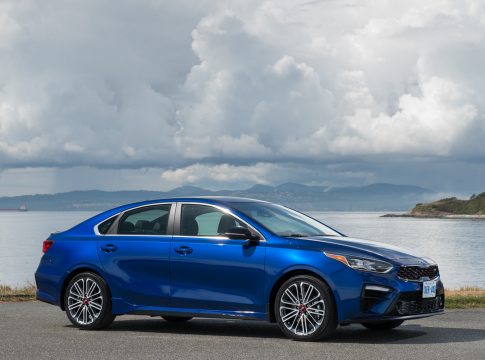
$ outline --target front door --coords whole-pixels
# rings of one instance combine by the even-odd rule
[[[188,203],[179,205],[176,215],[180,221],[178,233],[174,234],[170,254],[171,292],[171,306],[176,308],[256,312],[265,312],[265,302],[263,298],[265,250],[265,242],[261,241],[257,244],[250,244],[245,240],[238,240],[230,239],[223,234],[234,226],[248,226],[224,210],[210,205]]]
[[[115,224],[109,234],[98,236],[98,251],[102,266],[108,278],[114,298],[118,297],[132,305],[149,306],[168,306],[170,301],[169,272],[169,257],[172,228],[170,218],[172,204],[159,204],[141,207],[125,212]]]

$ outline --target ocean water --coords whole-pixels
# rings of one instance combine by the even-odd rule
[[[485,220],[414,219],[410,218],[381,218],[382,213],[372,212],[311,212],[310,215],[322,221],[347,235],[405,247],[433,259],[439,264],[442,278],[446,287],[455,288],[466,286],[476,286],[485,287]],[[67,229],[95,214],[91,212],[30,212],[0,212],[0,284],[18,286],[34,281],[34,274],[42,253],[42,242],[51,232]]]

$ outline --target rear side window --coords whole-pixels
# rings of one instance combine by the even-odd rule
[[[105,234],[108,232],[111,226],[114,222],[117,216],[113,216],[115,217],[112,217],[98,225],[98,231],[99,233],[104,235]]]
[[[118,234],[143,235],[167,235],[168,220],[171,206],[172,205],[168,204],[164,205],[149,206],[140,208],[126,212],[120,220],[118,226]]]

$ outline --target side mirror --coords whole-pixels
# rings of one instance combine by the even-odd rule
[[[249,240],[250,243],[255,243],[259,241],[259,237],[252,234],[249,229],[248,229],[244,227],[234,227],[232,228],[227,230],[224,235],[231,239]]]

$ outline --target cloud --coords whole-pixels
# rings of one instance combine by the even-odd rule
[[[478,113],[476,107],[468,102],[464,90],[449,80],[433,77],[419,85],[422,93],[419,97],[408,94],[400,96],[398,104],[398,110],[392,115],[380,113],[373,117],[371,110],[365,107],[357,109],[354,114],[346,118],[349,129],[348,135],[341,135],[334,140],[331,145],[336,152],[345,153],[390,153],[394,152],[399,153],[448,155],[455,139],[465,132]]]
[[[275,184],[289,182],[301,182],[304,178],[306,183],[312,185],[331,185],[337,183],[341,185],[352,185],[355,181],[367,183],[372,183],[375,179],[372,173],[365,170],[354,171],[348,166],[330,164],[302,168],[299,164],[289,163],[267,163],[260,162],[250,165],[216,164],[195,164],[185,167],[170,169],[163,171],[160,177],[165,188],[170,189],[182,185],[195,185],[211,189],[240,189],[247,188],[255,184]]]
[[[448,0],[395,2],[381,1],[327,1],[323,2],[291,1],[181,1],[169,3],[155,0],[127,1],[89,0],[67,4],[60,0],[48,2],[4,0],[0,6],[0,164],[2,168],[24,167],[66,167],[81,166],[120,168],[162,167],[164,181],[194,183],[205,178],[217,182],[231,182],[226,172],[232,171],[255,182],[265,182],[271,167],[347,161],[348,156],[370,161],[410,156],[428,158],[485,159],[485,121],[484,114],[485,6],[479,1]]]
[[[178,158],[174,150],[174,135],[179,128],[175,119],[176,105],[173,97],[186,74],[197,61],[190,47],[192,30],[205,13],[201,10],[204,4],[196,5],[181,0],[175,7],[155,1],[143,0],[139,2],[88,1],[68,3],[59,0],[41,4],[35,1],[4,1],[0,28],[9,30],[0,39],[0,161],[3,166],[68,166],[79,165],[137,167],[141,164],[163,164]]]
[[[272,172],[276,171],[280,171],[280,166],[272,164],[262,163],[249,166],[237,166],[229,164],[210,165],[202,164],[195,164],[187,167],[164,171],[161,175],[164,185],[172,185],[174,188],[180,184],[201,184],[206,183],[222,185],[231,184],[235,184],[244,185],[257,183],[262,184],[267,184]]]

